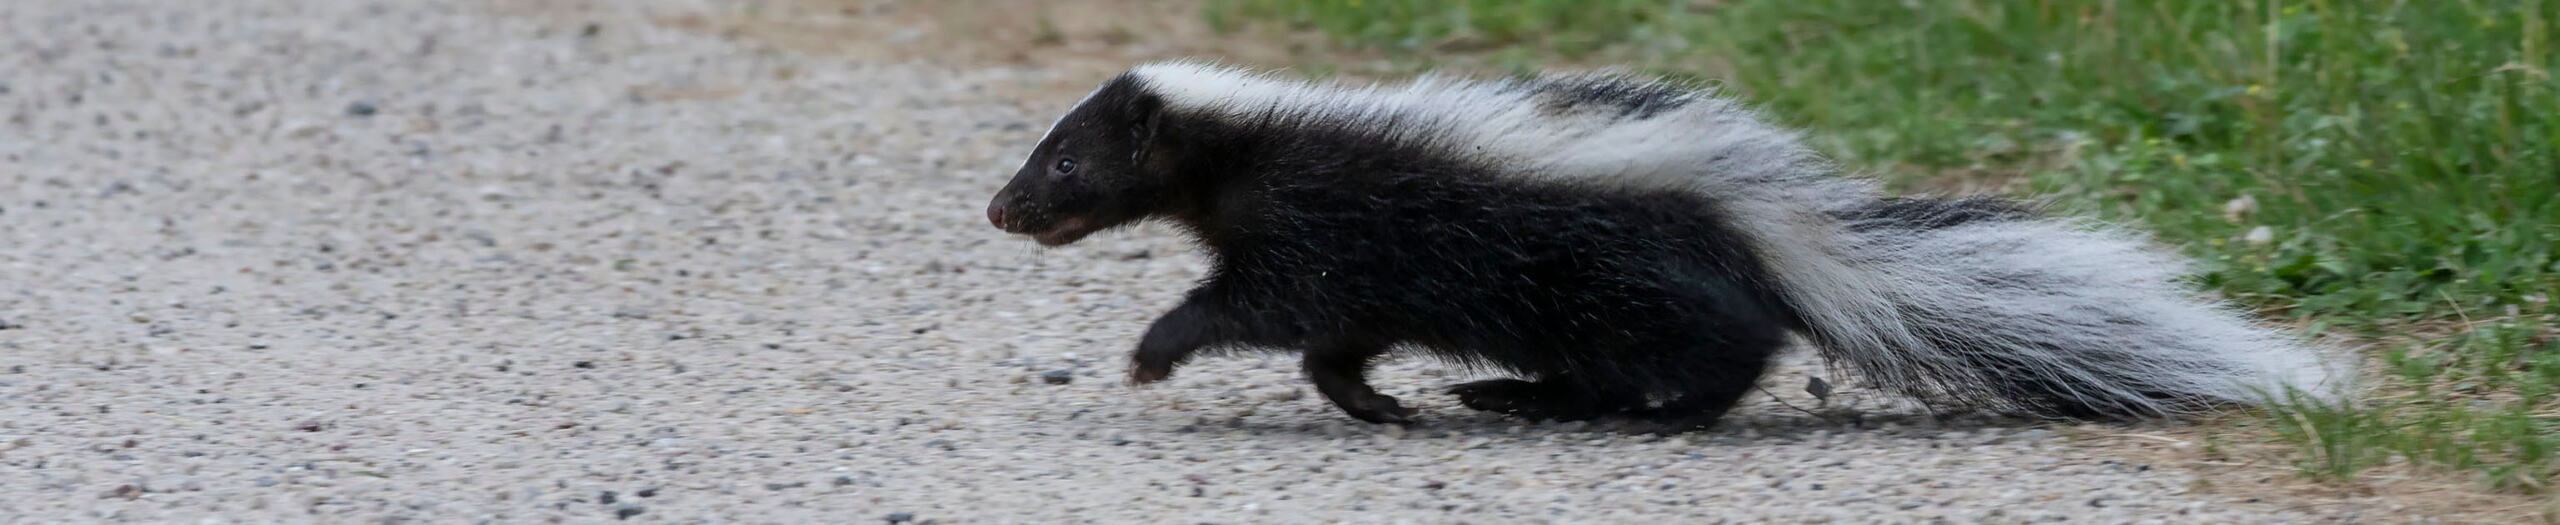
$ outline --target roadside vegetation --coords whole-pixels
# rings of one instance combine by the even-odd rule
[[[2048,197],[2061,209],[2144,226],[2199,259],[2196,284],[2314,333],[2362,342],[2373,392],[2351,407],[2300,402],[2261,412],[2242,426],[2253,439],[2291,444],[2290,462],[2313,479],[2349,483],[2398,468],[2475,478],[2485,491],[2536,493],[2548,490],[2560,465],[2560,305],[2560,84],[2551,76],[2560,66],[2560,1],[2152,1],[1970,0],[1883,2],[1857,0],[1212,0],[1205,15],[1220,30],[1315,32],[1342,49],[1383,54],[1408,69],[1450,64],[1521,70],[1554,65],[1620,65],[1714,82],[1815,135],[1829,153],[1911,189],[1974,188]]]

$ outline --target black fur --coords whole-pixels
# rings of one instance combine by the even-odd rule
[[[1468,365],[1510,371],[1524,377],[1458,385],[1453,390],[1468,407],[1538,419],[1582,419],[1621,413],[1680,429],[1707,427],[1751,389],[1790,331],[1802,328],[1745,242],[1708,200],[1688,192],[1611,190],[1495,177],[1485,170],[1344,129],[1200,118],[1168,111],[1128,76],[1110,83],[1060,123],[989,206],[990,218],[1009,231],[1047,235],[1066,224],[1084,231],[1042,238],[1044,244],[1143,219],[1168,219],[1194,234],[1214,265],[1204,282],[1148,329],[1133,357],[1132,380],[1155,382],[1204,349],[1297,350],[1316,389],[1347,413],[1366,422],[1406,422],[1414,412],[1370,387],[1364,377],[1372,362],[1392,349],[1413,348]],[[1077,158],[1076,174],[1055,173],[1058,159]]]

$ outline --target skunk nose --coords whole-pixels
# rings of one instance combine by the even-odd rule
[[[1000,229],[1005,227],[1004,220],[1005,211],[1001,205],[991,205],[986,209],[987,217],[991,224]]]

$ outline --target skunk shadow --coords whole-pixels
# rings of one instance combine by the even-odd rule
[[[1270,412],[1218,422],[1196,420],[1171,429],[1179,433],[1328,440],[1390,434],[1405,439],[1468,439],[1482,437],[1519,440],[1548,436],[1577,439],[1609,438],[1678,439],[1724,444],[1781,443],[1800,441],[1818,434],[1858,434],[1882,432],[1892,436],[1920,437],[1934,434],[2037,430],[2082,422],[1973,412],[1945,413],[1843,409],[1809,412],[1780,407],[1737,410],[1711,428],[1663,433],[1642,421],[1614,417],[1574,422],[1531,421],[1457,407],[1426,409],[1414,422],[1399,429],[1357,421],[1328,408],[1324,410],[1295,410]],[[2099,424],[2134,425],[2141,423],[2103,421]]]

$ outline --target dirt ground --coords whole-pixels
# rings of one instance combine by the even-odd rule
[[[1465,411],[1437,389],[1469,378],[1427,362],[1399,361],[1380,371],[1380,387],[1425,411],[1416,429],[1358,425],[1309,394],[1286,356],[1209,360],[1167,383],[1136,390],[1119,382],[1120,357],[1145,322],[1176,300],[1202,267],[1185,243],[1159,227],[1104,235],[1067,249],[1040,250],[985,226],[982,205],[1044,125],[1091,84],[1139,59],[1189,55],[1280,65],[1322,51],[1300,37],[1212,38],[1179,3],[1126,0],[899,2],[229,0],[199,4],[84,0],[0,3],[0,311],[0,522],[610,521],[983,523],[1062,522],[2264,522],[2401,521],[2430,513],[2397,501],[2263,497],[2228,480],[2255,477],[2280,487],[2282,467],[2242,463],[2239,478],[2188,467],[2198,438],[2160,427],[2056,427],[1931,416],[1847,384],[1827,403],[1796,389],[1825,369],[1793,358],[1722,431],[1671,438],[1629,436],[1583,425],[1530,425]]]

